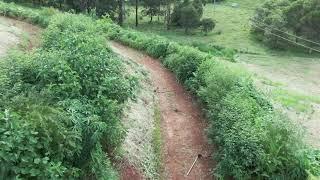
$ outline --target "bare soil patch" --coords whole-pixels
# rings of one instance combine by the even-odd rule
[[[163,179],[172,179],[176,180],[181,179],[212,179],[211,172],[212,165],[210,147],[207,140],[206,135],[204,130],[207,126],[202,115],[199,107],[195,102],[192,97],[176,80],[175,75],[163,67],[159,61],[135,50],[114,42],[112,42],[111,45],[113,51],[124,57],[132,60],[145,67],[150,73],[153,86],[157,94],[159,101],[159,106],[162,118],[161,124],[164,141],[164,168]],[[198,154],[202,154],[202,158],[197,161],[189,176],[186,175],[194,160]]]
[[[18,20],[16,20],[9,18],[0,16],[0,57],[2,57],[6,54],[8,50],[16,45],[20,44],[27,47],[24,48],[30,49],[39,44],[39,43],[41,28]]]
[[[124,162],[122,165],[121,169],[121,173],[120,178],[122,180],[139,180],[144,179],[144,176],[138,171],[136,167],[135,167],[131,164],[128,162]]]

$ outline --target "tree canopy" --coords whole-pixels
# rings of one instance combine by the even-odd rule
[[[318,35],[320,32],[320,0],[267,0],[261,7],[256,10],[256,14],[252,19],[253,26],[252,27],[253,32],[257,34],[258,38],[270,45],[277,48],[282,47],[282,48],[290,46],[291,43],[285,39],[296,42],[311,46],[316,45],[303,39],[310,39],[314,41],[320,41],[320,36]],[[284,37],[280,38],[279,36]]]

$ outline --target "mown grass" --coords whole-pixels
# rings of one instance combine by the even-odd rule
[[[273,91],[271,97],[277,102],[279,102],[286,107],[295,109],[296,111],[301,112],[305,112],[309,111],[313,109],[312,104],[320,104],[320,98],[319,96],[315,96],[307,95],[300,93],[283,89],[277,89]]]
[[[125,27],[129,27],[147,33],[151,33],[160,35],[177,42],[189,45],[196,43],[200,43],[210,45],[214,45],[237,50],[241,52],[268,55],[271,59],[273,55],[279,56],[280,60],[298,56],[298,57],[302,57],[301,61],[304,61],[303,57],[319,57],[319,54],[307,54],[303,48],[297,46],[297,49],[279,50],[271,49],[255,39],[255,38],[250,32],[250,19],[254,14],[255,8],[262,4],[265,0],[226,0],[225,2],[217,3],[215,7],[211,2],[204,7],[204,13],[203,18],[211,18],[215,20],[216,26],[213,32],[211,32],[206,36],[202,33],[200,29],[196,29],[191,32],[191,34],[186,35],[183,29],[172,27],[169,31],[165,28],[163,17],[160,17],[159,22],[157,17],[154,18],[154,22],[150,23],[149,24],[150,18],[140,13],[139,27],[135,27],[135,16],[133,7],[128,7],[129,12],[126,20]],[[238,4],[238,7],[232,7],[233,2],[234,3]],[[140,11],[143,9],[141,6]]]

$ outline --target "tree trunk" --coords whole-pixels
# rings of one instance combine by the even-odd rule
[[[134,1],[136,2],[135,6],[136,4],[136,27],[138,27],[138,0]]]
[[[166,23],[167,29],[168,31],[170,28],[171,14],[171,5],[170,0],[167,0],[167,19],[166,17],[167,21]]]
[[[119,15],[118,16],[118,23],[121,27],[123,24],[123,0],[118,0]]]
[[[160,21],[160,17],[161,9],[161,1],[159,1],[159,5],[158,14],[158,21]]]

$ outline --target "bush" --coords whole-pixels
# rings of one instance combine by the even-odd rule
[[[175,6],[171,15],[171,24],[178,27],[182,27],[185,28],[185,32],[188,33],[190,29],[198,27],[200,24],[200,20],[203,14],[203,6],[201,1],[200,0],[196,0],[192,2],[188,1],[189,0],[185,0],[182,2],[178,2]]]
[[[205,32],[205,35],[209,34],[207,33],[211,31],[215,28],[215,22],[210,18],[206,18],[202,20],[201,21],[202,30]]]
[[[52,8],[47,8],[35,9],[25,8],[17,5],[13,3],[5,3],[0,1],[0,15],[15,18],[26,21],[33,24],[39,25],[42,27],[46,27],[49,23],[51,15],[52,16],[58,12]]]
[[[50,21],[42,20],[33,22],[43,25],[47,22],[48,26],[43,35],[43,44],[35,52],[27,53],[15,52],[7,57],[5,61],[1,61],[0,76],[0,141],[2,145],[0,149],[0,176],[5,178],[40,179],[75,179],[79,178],[108,179],[114,179],[118,176],[111,164],[109,157],[115,155],[116,150],[122,142],[125,132],[120,120],[123,103],[132,96],[137,84],[137,78],[125,74],[121,60],[105,46],[105,38],[99,28],[99,24],[90,18],[83,15],[62,14],[50,15]],[[36,18],[40,17],[39,12],[26,8],[22,8],[13,4],[7,4],[0,2],[0,12],[5,12],[15,17],[30,18],[30,12],[34,13]]]

